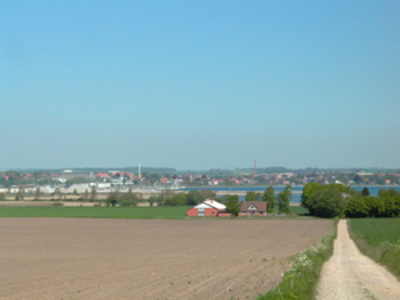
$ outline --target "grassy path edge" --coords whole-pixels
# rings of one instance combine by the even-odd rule
[[[265,294],[258,297],[257,300],[286,299],[315,299],[316,294],[316,290],[323,264],[333,255],[333,245],[337,235],[337,225],[339,220],[336,218],[331,232],[323,237],[320,244],[316,247],[313,246],[297,254],[292,257],[293,261],[292,267],[284,274],[281,283],[273,289],[269,291]]]
[[[386,241],[381,243],[377,246],[374,246],[369,243],[365,235],[360,232],[356,231],[352,225],[351,219],[348,223],[348,230],[351,238],[352,238],[360,252],[367,256],[376,262],[382,265],[390,272],[400,280],[400,239],[396,242],[390,242]]]

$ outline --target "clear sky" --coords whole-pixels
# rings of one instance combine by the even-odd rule
[[[0,168],[121,167],[138,165],[156,167],[173,167],[180,170],[195,169],[251,167],[255,158],[259,167],[282,166],[290,168],[315,167],[400,167],[400,1],[115,1],[10,1],[0,1]]]

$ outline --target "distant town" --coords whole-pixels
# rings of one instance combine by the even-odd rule
[[[181,189],[187,187],[208,187],[253,186],[260,185],[265,186],[290,185],[294,186],[304,185],[310,182],[325,184],[339,183],[345,185],[400,185],[400,170],[370,169],[318,169],[312,168],[295,170],[278,167],[227,170],[213,169],[206,171],[178,171],[174,169],[149,168],[139,167],[119,169],[74,169],[52,170],[0,170],[0,189],[5,190],[9,193],[16,192],[21,187],[26,190],[40,188],[41,192],[53,193],[56,187],[67,189],[73,185],[94,188],[100,191],[115,188],[129,188],[137,190],[144,189]]]

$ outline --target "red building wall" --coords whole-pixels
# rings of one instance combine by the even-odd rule
[[[257,211],[255,211],[253,216],[265,216],[268,214],[265,212],[261,213]],[[251,216],[251,212],[245,212],[245,215],[241,214],[243,213],[241,212],[240,211],[238,216]]]
[[[218,214],[218,210],[213,208],[205,208],[204,211],[204,216],[208,217],[211,216],[217,216]],[[196,208],[192,208],[187,210],[187,216],[198,216],[198,209]]]

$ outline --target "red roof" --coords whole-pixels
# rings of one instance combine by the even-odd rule
[[[95,175],[95,177],[108,178],[110,178],[109,174],[105,173],[99,173]]]
[[[264,201],[244,201],[246,202],[242,202],[241,209],[242,213],[244,211],[252,212],[257,211],[261,211],[266,212],[267,210],[267,203]]]

